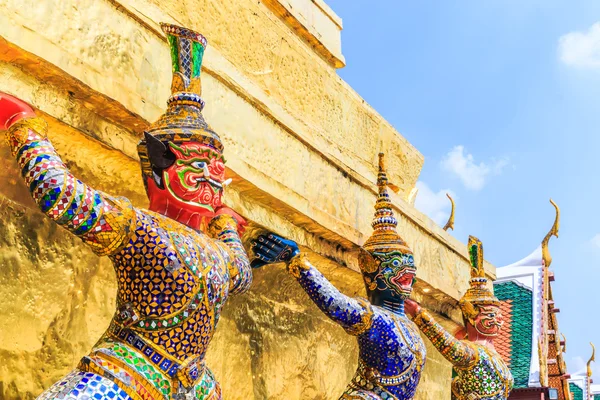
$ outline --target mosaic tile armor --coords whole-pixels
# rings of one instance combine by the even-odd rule
[[[136,208],[125,198],[112,196],[93,189],[76,178],[70,173],[46,137],[47,124],[41,118],[24,118],[10,126],[7,137],[26,184],[39,207],[47,216],[80,238],[99,256],[108,256],[114,264],[118,284],[116,312],[107,331],[74,371],[41,395],[41,399],[221,399],[219,385],[204,362],[204,356],[217,324],[222,306],[230,294],[244,292],[249,288],[252,278],[249,262],[238,233],[238,223],[230,214],[213,215],[204,232],[156,212]],[[213,153],[222,150],[217,135],[211,135],[202,118],[198,123],[201,98],[180,91],[200,83],[179,72],[174,80],[175,93],[169,101],[169,114],[151,128],[164,127],[155,137],[166,131],[171,143],[198,143],[209,146]],[[192,76],[199,76],[201,49],[198,34],[179,27],[165,26],[171,45],[190,50],[176,54]],[[204,164],[206,178],[198,183],[220,186],[211,163],[210,172],[206,166],[210,160],[219,160],[219,153]],[[158,174],[149,156],[141,161],[144,174]],[[185,54],[190,55],[191,49],[197,52],[183,60]],[[180,116],[189,124],[182,127]],[[193,124],[200,125],[201,131],[195,130]],[[219,203],[221,191],[217,191]]]
[[[288,262],[288,270],[324,314],[345,329],[347,333],[356,337],[359,345],[358,370],[340,399],[407,400],[414,397],[426,356],[425,346],[416,326],[404,313],[403,302],[410,295],[416,271],[412,252],[396,232],[397,224],[387,190],[387,178],[383,161],[383,154],[380,154],[378,182],[379,192],[375,208],[375,216],[372,224],[374,231],[361,250],[359,261],[366,287],[369,300],[348,297],[335,288],[300,252],[296,243],[271,234],[260,236],[252,249],[258,258],[253,261],[253,266],[276,262]]]

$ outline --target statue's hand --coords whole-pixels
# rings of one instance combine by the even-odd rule
[[[407,314],[412,317],[416,316],[421,310],[421,308],[419,304],[414,301],[410,299],[406,299],[404,302],[404,307],[406,314]]]
[[[19,99],[7,94],[0,92],[0,130],[5,130],[20,119],[28,117],[35,117],[35,113],[31,106]]]
[[[256,259],[252,261],[251,266],[254,268],[258,268],[266,264],[283,262],[287,262],[300,253],[298,246],[294,241],[288,240],[271,233],[269,234],[259,236],[253,246],[253,250],[256,256]]]

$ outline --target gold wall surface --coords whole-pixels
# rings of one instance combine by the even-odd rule
[[[344,61],[339,46],[340,21],[322,1],[190,0],[0,0],[0,91],[11,93],[32,104],[50,123],[49,137],[74,174],[94,188],[130,198],[136,206],[146,207],[135,146],[145,126],[164,111],[171,79],[168,48],[157,22],[177,23],[204,33],[210,42],[203,63],[204,116],[225,142],[228,173],[234,180],[226,195],[226,202],[258,227],[273,230],[302,244],[317,267],[348,295],[365,295],[356,260],[357,248],[368,238],[375,194],[377,152],[386,151],[390,180],[401,189],[392,197],[399,219],[399,230],[414,251],[420,274],[415,297],[429,308],[447,317],[449,328],[460,320],[456,302],[468,285],[469,272],[466,247],[405,202],[420,173],[424,157],[369,106],[335,72]],[[76,239],[54,225],[37,210],[2,139],[0,153],[0,273],[0,399],[33,398],[76,365],[107,326],[113,312],[116,283],[109,259],[96,257]],[[337,399],[353,374],[358,360],[355,340],[325,318],[280,265],[257,269],[251,292],[228,301],[206,360],[222,385],[225,399]],[[451,367],[428,343],[428,357],[417,399],[449,399]],[[494,266],[485,265],[493,278]]]

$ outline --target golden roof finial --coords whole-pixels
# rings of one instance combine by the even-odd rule
[[[567,343],[565,335],[561,332],[562,340],[565,343],[562,346],[562,353],[566,353],[567,349],[566,344]]]
[[[544,263],[545,267],[548,268],[552,262],[552,258],[548,249],[548,244],[551,237],[554,236],[558,238],[560,223],[560,210],[556,203],[550,198],[550,203],[555,207],[556,213],[554,224],[548,233],[544,238],[542,242],[542,256]]]
[[[455,230],[454,229],[455,207],[455,204],[453,198],[449,195],[451,194],[446,193],[446,195],[449,199],[451,203],[451,213],[448,220],[443,229],[446,231],[449,229]]]
[[[591,341],[590,344],[592,348],[592,354],[590,358],[587,363],[587,374],[588,378],[591,378],[592,376],[592,372],[591,363],[594,362],[595,362],[595,347],[593,343]]]

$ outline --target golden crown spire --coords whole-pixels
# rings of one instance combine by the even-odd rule
[[[483,265],[483,247],[481,241],[477,238],[473,236],[469,236],[468,243],[468,249],[471,267],[471,278],[485,278],[485,273]]]
[[[487,286],[488,281],[485,275],[483,251],[483,247],[481,241],[477,238],[473,236],[469,236],[468,247],[469,258],[471,266],[470,272],[471,278],[469,282],[470,287],[463,296],[459,303],[464,314],[468,317],[472,317],[475,311],[473,305],[481,304],[482,305],[499,305],[499,300],[495,297],[493,293]]]
[[[378,195],[375,207],[375,214],[372,223],[372,227],[376,232],[389,231],[396,231],[397,223],[392,207],[387,188],[388,184],[387,173],[386,174],[384,153],[379,153],[379,165],[377,182],[378,190]]]
[[[372,254],[379,253],[387,253],[395,251],[410,255],[414,254],[397,232],[397,226],[398,222],[395,216],[387,188],[388,186],[388,180],[385,167],[384,153],[379,153],[378,177],[377,178],[378,194],[376,202],[374,207],[375,211],[372,223],[373,233],[367,240],[363,246],[363,249]],[[372,263],[365,262],[360,265],[362,271],[370,273],[376,271],[376,266]]]

